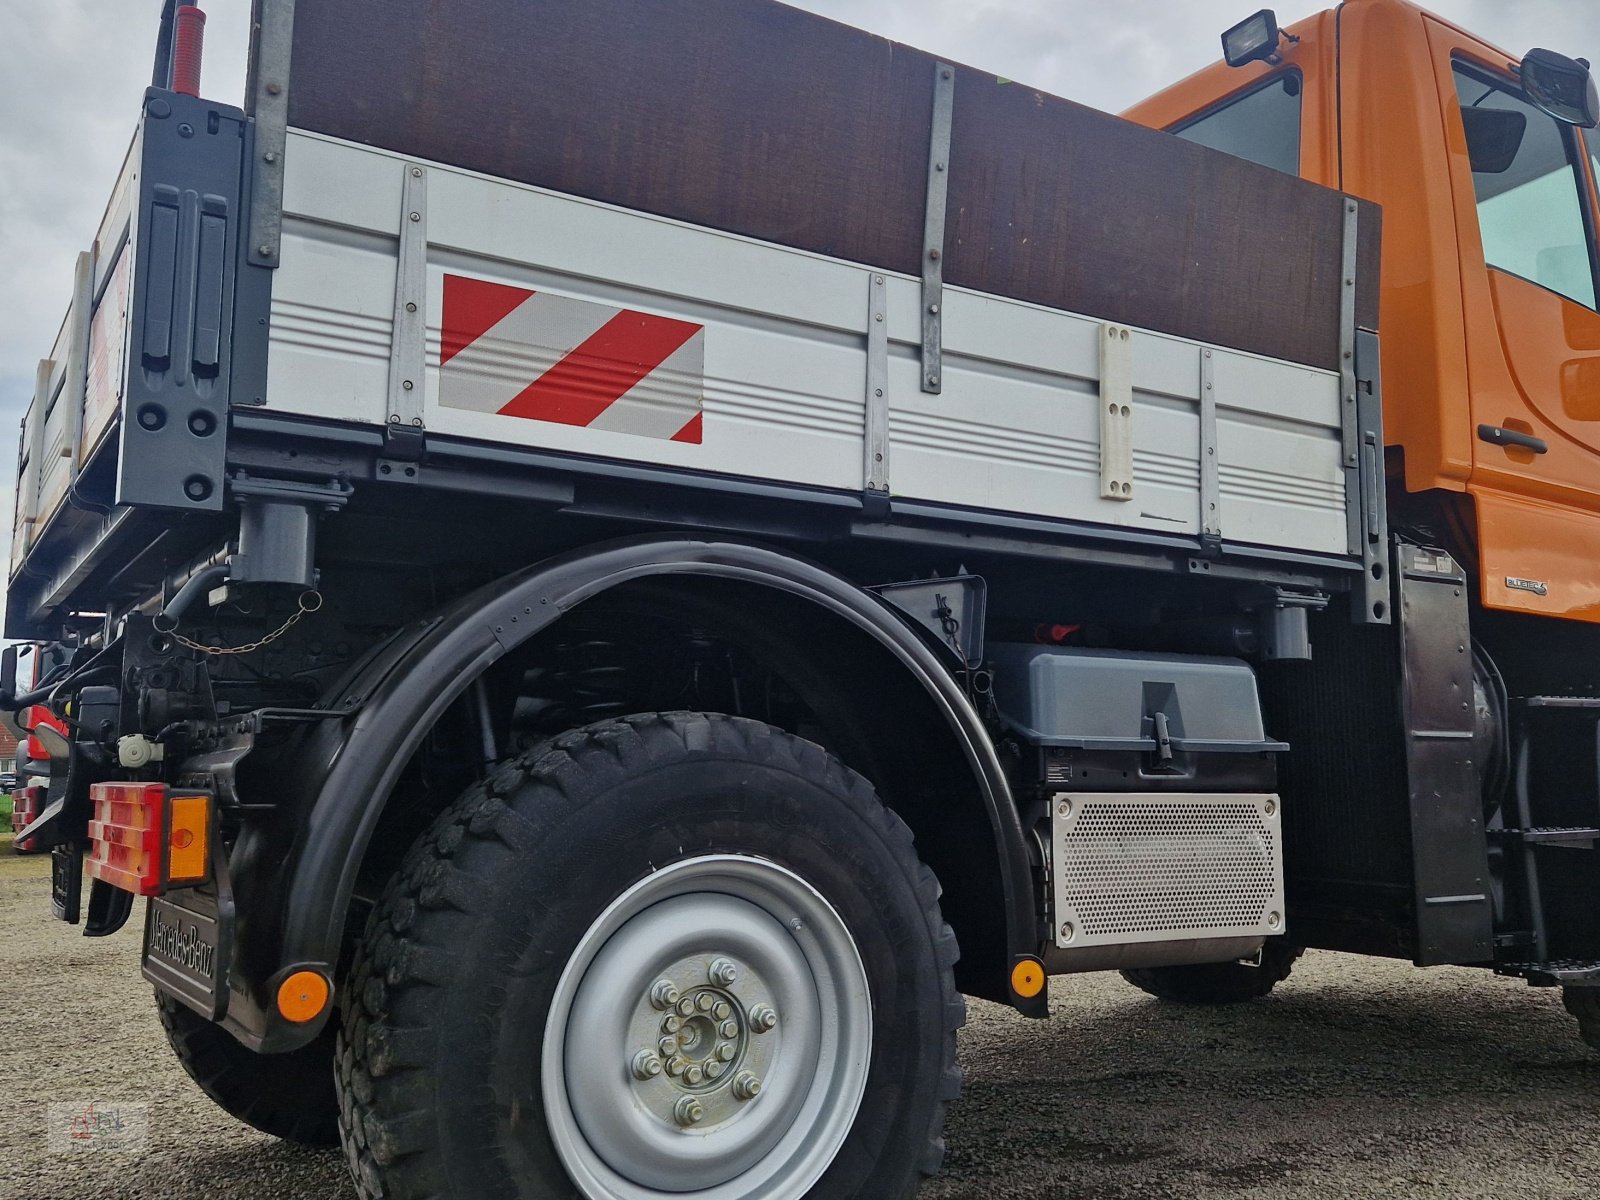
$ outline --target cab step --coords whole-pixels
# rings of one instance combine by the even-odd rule
[[[1559,986],[1567,987],[1580,986],[1600,986],[1600,961],[1565,960],[1543,962],[1501,963],[1494,967],[1495,974],[1524,978],[1531,985],[1540,987]]]
[[[1491,829],[1487,831],[1490,837],[1519,842],[1524,845],[1547,845],[1591,849],[1600,838],[1600,827],[1552,827],[1506,828]]]

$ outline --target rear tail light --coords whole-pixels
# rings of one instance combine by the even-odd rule
[[[13,794],[12,828],[14,833],[19,833],[38,817],[42,810],[45,788],[39,785],[31,785],[17,788]],[[37,837],[15,840],[14,847],[17,851],[30,852],[37,849]]]
[[[136,895],[157,896],[168,888],[203,883],[208,876],[211,796],[203,792],[172,793],[163,783],[96,783],[90,788],[94,814],[88,826],[90,845],[84,863],[89,876]]]

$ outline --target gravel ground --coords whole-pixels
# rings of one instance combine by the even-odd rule
[[[1316,1200],[1594,1197],[1600,1161],[1600,1057],[1582,1047],[1555,994],[1463,969],[1419,971],[1402,964],[1315,952],[1300,961],[1293,977],[1266,1001],[1228,1009],[1195,1011],[1156,1003],[1110,976],[1052,981],[1053,1020],[1035,1023],[975,1000],[960,1047],[968,1089],[949,1120],[947,1170],[922,1190],[921,1200],[966,1198]],[[125,1200],[352,1199],[337,1153],[288,1148],[217,1111],[190,1083],[169,1053],[137,966],[137,937],[130,931],[96,942],[48,919],[46,863],[0,849],[0,925],[9,932],[0,980],[4,1117],[0,1119],[0,1197]],[[149,1105],[150,1146],[144,1154],[51,1152],[46,1134],[48,1104],[94,1102],[103,1110],[136,1102]]]

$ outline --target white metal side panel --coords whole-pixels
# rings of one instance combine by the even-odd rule
[[[921,391],[915,349],[921,338],[915,283],[900,279],[890,293],[891,345],[890,385],[891,479],[895,494],[943,503],[1167,532],[1194,533],[1198,528],[1198,428],[1199,348],[1158,334],[1133,332],[1134,412],[1132,422],[1134,469],[1132,503],[1102,498],[1100,480],[1099,321],[953,288],[945,288],[943,385],[940,395]]]
[[[20,449],[18,458],[16,495],[10,563],[13,576],[20,569],[25,554],[33,539],[38,488],[38,455],[35,451],[35,423],[42,418],[43,406],[36,399],[25,412],[21,425]]]
[[[142,123],[126,155],[96,234],[95,244],[96,260],[94,290],[97,298],[105,288],[107,278],[117,261],[116,252],[126,239],[130,231],[134,202],[137,191],[142,144]]]
[[[423,417],[429,431],[556,450],[852,490],[862,484],[865,272],[859,267],[432,165],[427,168],[427,368]],[[439,404],[443,278],[446,273],[612,308],[622,308],[704,325],[704,440],[698,445]],[[391,344],[402,159],[297,133],[289,146],[283,264],[275,278],[268,400],[273,409],[383,423]],[[536,377],[540,350],[532,346],[502,363],[505,373]]]
[[[1217,399],[1219,482],[1222,532],[1226,540],[1345,554],[1347,547],[1345,476],[1341,465],[1342,442],[1338,379],[1330,373],[1235,352],[1215,352],[1214,380]]]
[[[280,267],[275,275],[272,300],[268,403],[272,409],[377,424],[383,424],[393,321],[392,311],[396,269],[394,242],[335,226],[313,225],[297,218],[285,218]]]
[[[432,433],[851,491],[864,487],[869,268],[438,165],[422,163],[425,200],[412,233],[421,237],[424,344],[421,420]],[[945,289],[943,389],[937,396],[920,390],[920,280],[879,272],[885,276],[887,475],[893,497],[1161,532],[1198,534],[1203,503],[1217,503],[1222,539],[1338,554],[1346,552],[1336,375],[1217,348],[1210,366],[1217,398],[1214,442],[1202,418],[1202,346],[1166,335],[1131,330],[1133,491],[1119,499],[1101,498],[1099,320],[956,288]],[[274,410],[382,424],[391,416],[390,365],[395,346],[396,283],[407,160],[382,151],[291,132],[283,255],[274,283],[268,402]],[[618,330],[673,332],[633,380],[585,350]],[[596,394],[615,384],[600,416],[539,406],[538,395],[559,374]],[[460,304],[468,288],[486,313],[464,336],[446,306]],[[1203,497],[1202,454],[1217,461],[1217,496]]]
[[[39,489],[35,502],[35,535],[42,529],[64,500],[72,474],[71,415],[69,411],[72,390],[67,384],[73,314],[70,310],[52,351],[51,358],[55,364],[45,397],[35,399],[35,404],[44,403],[44,421],[42,435],[38,443],[41,452],[35,466]]]
[[[83,465],[98,446],[120,411],[125,392],[130,306],[129,287],[133,254],[131,246],[124,242],[103,282],[104,287],[90,323],[82,438],[79,466]],[[97,274],[103,265],[97,261]]]

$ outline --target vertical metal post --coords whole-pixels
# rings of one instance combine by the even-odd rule
[[[79,253],[76,261],[72,310],[63,398],[68,407],[66,414],[67,428],[62,454],[70,459],[69,482],[76,479],[79,470],[86,393],[91,314],[94,303],[94,254],[87,251]]]
[[[407,428],[421,428],[424,424],[425,343],[426,315],[427,210],[426,171],[420,164],[408,163],[404,167],[397,254],[392,335],[387,404],[387,424]]]
[[[289,85],[295,0],[256,0],[253,48],[246,99],[247,110],[254,119],[254,162],[246,173],[250,182],[250,220],[247,248],[249,264],[276,269],[280,258]]]
[[[1352,592],[1352,616],[1360,624],[1389,624],[1392,618],[1393,600],[1387,560],[1388,543],[1386,473],[1385,469],[1379,335],[1365,329],[1357,330],[1355,339],[1356,409],[1358,445],[1359,503],[1361,519],[1360,536],[1364,566],[1361,588]]]
[[[1340,416],[1342,435],[1342,464],[1345,482],[1348,554],[1361,555],[1362,501],[1357,413],[1355,362],[1355,333],[1356,270],[1358,239],[1358,205],[1346,196],[1343,200],[1344,212],[1340,281],[1339,366]]]
[[[1200,370],[1199,427],[1200,530],[1203,542],[1214,544],[1220,541],[1222,529],[1221,525],[1218,432],[1214,371],[1214,352],[1210,347],[1201,351]]]
[[[955,75],[953,66],[939,61],[935,70],[923,246],[922,305],[922,391],[937,394],[942,391],[942,337],[943,271]]]
[[[871,273],[868,278],[868,303],[864,427],[864,477],[866,490],[887,493],[889,489],[889,438],[888,415],[886,280],[882,273]]]

